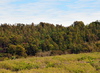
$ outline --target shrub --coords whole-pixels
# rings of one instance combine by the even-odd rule
[[[42,57],[46,56],[50,56],[51,55],[51,51],[46,51],[48,52],[39,52],[34,55],[37,56]]]
[[[60,55],[64,54],[64,52],[60,50],[52,50],[51,53],[51,55]]]

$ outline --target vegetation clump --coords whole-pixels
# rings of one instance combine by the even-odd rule
[[[0,58],[2,57],[1,61],[2,59],[3,61],[4,57],[12,58],[13,59],[21,57],[34,56],[48,56],[55,55],[70,54],[74,53],[76,54],[80,53],[93,52],[100,52],[100,22],[98,21],[93,22],[87,25],[83,25],[85,24],[81,21],[75,21],[71,26],[67,27],[61,26],[63,25],[58,25],[54,26],[54,25],[49,23],[41,22],[37,25],[33,25],[35,24],[33,23],[29,25],[21,24],[19,23],[15,25],[5,24],[1,24],[0,27]]]
[[[95,52],[93,53],[88,53],[74,54],[60,55],[56,56],[42,57],[30,57],[13,60],[10,60],[0,61],[0,73],[100,73],[100,54],[99,52]]]

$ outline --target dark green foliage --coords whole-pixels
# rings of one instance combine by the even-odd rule
[[[7,48],[7,52],[13,55],[15,55],[17,50],[16,49],[16,45],[11,45],[13,44],[9,45],[8,50]]]
[[[26,55],[26,51],[25,48],[20,45],[16,45],[16,54],[21,56],[25,56]]]
[[[55,26],[52,24],[41,22],[37,25],[33,25],[35,24],[33,23],[29,25],[21,24],[19,23],[16,25],[1,24],[0,29],[0,53],[6,54],[9,54],[11,56],[17,56],[15,55],[22,56],[31,55],[35,55],[40,52],[46,52],[51,51],[52,55],[60,54],[64,54],[65,52],[70,53],[76,53],[87,52],[91,52],[100,51],[100,22],[98,21],[93,22],[88,25],[83,25],[85,24],[81,21],[75,21],[72,25],[68,27],[64,27],[61,25],[57,25]],[[0,54],[0,56],[4,56],[1,54]]]

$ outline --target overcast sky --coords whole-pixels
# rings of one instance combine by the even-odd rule
[[[46,22],[56,24],[62,24],[63,26],[67,26],[71,25],[74,21],[82,21],[86,24],[90,23],[91,22],[96,20],[100,20],[100,0],[0,0],[0,23],[12,23],[10,24],[19,23],[29,23],[29,24],[33,22],[36,24],[38,24],[40,22]]]

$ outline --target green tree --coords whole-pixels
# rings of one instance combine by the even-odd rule
[[[25,56],[26,55],[26,51],[25,48],[20,45],[16,45],[16,54],[20,56]]]
[[[17,52],[16,45],[14,45],[10,44],[7,50],[7,53],[9,53],[13,55],[16,55],[16,50]]]

